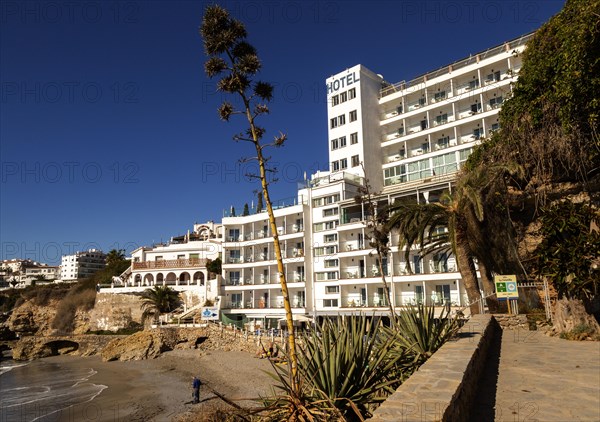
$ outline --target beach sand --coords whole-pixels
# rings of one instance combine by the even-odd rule
[[[102,362],[99,356],[85,357],[61,356],[46,358],[50,361],[94,369],[98,372],[90,378],[89,382],[108,386],[98,396],[91,401],[62,411],[54,420],[61,422],[76,422],[151,421],[194,420],[205,411],[223,403],[206,387],[208,386],[243,406],[255,407],[258,403],[242,399],[255,398],[270,393],[272,389],[273,379],[263,371],[274,372],[268,360],[255,358],[249,353],[238,351],[223,352],[219,351],[202,352],[198,350],[174,350],[152,360],[120,362]],[[192,404],[191,380],[193,375],[199,376],[203,384],[200,394],[200,404]]]

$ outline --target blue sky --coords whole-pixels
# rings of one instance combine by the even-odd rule
[[[258,182],[245,179],[246,165],[240,167],[237,160],[251,154],[250,145],[232,141],[230,136],[242,129],[242,119],[223,124],[215,111],[222,97],[203,73],[204,53],[198,31],[206,1],[133,1],[47,2],[2,0],[0,8],[0,258],[29,258],[50,263],[59,262],[60,255],[91,247],[132,249],[185,233],[193,223],[221,219],[223,209],[253,201]],[[302,176],[327,167],[327,126],[324,82],[327,77],[359,63],[382,75],[391,83],[406,80],[536,29],[562,8],[565,0],[431,1],[308,1],[229,1],[219,2],[247,25],[249,41],[256,46],[263,63],[262,79],[275,83],[275,96],[269,117],[263,121],[269,138],[281,130],[289,135],[286,147],[272,152],[272,159],[281,170],[279,182],[271,186],[273,198],[292,197]]]

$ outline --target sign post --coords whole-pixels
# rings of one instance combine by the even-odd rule
[[[508,307],[509,313],[513,314],[518,314],[518,309],[517,300],[519,296],[516,275],[494,275],[494,281],[496,289],[496,293],[498,300],[508,300]]]

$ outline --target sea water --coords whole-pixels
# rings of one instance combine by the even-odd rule
[[[90,404],[89,409],[83,408],[90,415],[73,415],[73,406],[90,402],[108,386],[95,384],[89,380],[96,372],[93,368],[88,368],[77,365],[71,365],[40,360],[26,363],[3,359],[0,363],[0,422],[33,421],[45,422],[54,421],[79,421],[87,419],[94,420],[95,411]]]

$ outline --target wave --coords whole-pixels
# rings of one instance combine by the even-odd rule
[[[15,368],[21,367],[27,365],[28,365],[29,362],[22,363],[18,363],[13,361],[4,361],[0,366],[0,375],[1,375]]]
[[[36,361],[30,365],[14,365],[2,377],[0,392],[2,399],[3,414],[12,415],[18,420],[43,421],[58,420],[63,415],[56,417],[58,412],[65,413],[65,409],[90,401],[97,397],[108,386],[89,382],[90,378],[98,372],[91,368],[72,367],[67,365]]]

